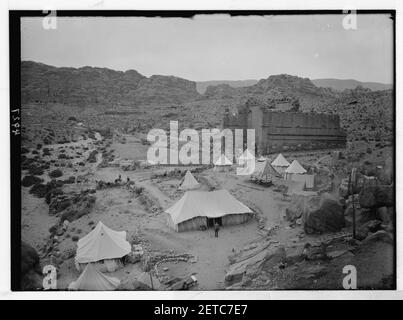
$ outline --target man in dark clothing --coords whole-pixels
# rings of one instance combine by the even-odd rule
[[[215,233],[215,237],[218,237],[219,228],[219,224],[216,222],[215,221],[214,227]]]

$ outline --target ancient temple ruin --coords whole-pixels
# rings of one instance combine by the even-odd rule
[[[223,121],[223,128],[233,129],[255,129],[255,133],[256,151],[260,154],[266,154],[290,150],[310,150],[328,148],[342,148],[346,146],[346,133],[340,129],[340,119],[338,115],[332,115],[317,113],[296,111],[291,105],[289,110],[283,111],[285,108],[267,108],[258,103],[247,103],[238,110],[238,114],[232,114],[226,109]]]

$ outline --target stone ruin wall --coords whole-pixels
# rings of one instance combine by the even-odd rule
[[[242,112],[237,115],[233,115],[225,114],[223,121],[223,128],[233,129],[240,129],[255,128],[256,132],[256,141],[258,152],[262,154],[276,153],[276,152],[292,150],[310,150],[330,148],[342,148],[346,146],[346,135],[340,128],[340,120],[338,115],[331,115],[314,113],[294,112],[263,111],[259,108],[251,108],[251,111],[246,112]],[[252,119],[258,119],[262,118],[261,123],[253,123]],[[254,111],[259,113],[253,116]]]
[[[345,147],[346,143],[346,135],[340,128],[340,121],[339,116],[335,115],[318,114],[298,112],[265,112],[263,122],[262,138],[260,146],[261,152],[266,153],[291,150],[310,150],[328,148],[334,148]]]

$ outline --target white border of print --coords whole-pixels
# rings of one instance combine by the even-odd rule
[[[316,0],[307,0],[303,1],[293,0],[264,2],[260,0],[241,1],[237,0],[228,1],[210,0],[197,1],[173,0],[169,1],[131,0],[76,0],[62,1],[58,0],[48,1],[11,0],[0,2],[1,14],[0,19],[2,26],[0,36],[1,46],[0,57],[0,91],[1,107],[0,142],[5,156],[0,158],[0,202],[5,209],[0,213],[0,299],[139,299],[143,300],[152,299],[298,299],[394,299],[403,298],[403,279],[403,256],[402,252],[403,240],[402,224],[403,218],[401,214],[397,214],[397,291],[248,291],[247,295],[242,291],[219,291],[137,292],[10,292],[10,198],[9,143],[9,109],[8,10],[42,10],[57,9],[106,10],[110,9],[131,10],[177,10],[181,9],[196,10],[234,10],[238,9],[253,10],[320,9],[396,9],[396,78],[397,84],[401,84],[403,72],[399,57],[403,56],[402,47],[403,43],[402,38],[403,2],[396,0],[352,0],[346,1]],[[402,112],[397,107],[396,114],[396,140],[397,144],[396,157],[396,163],[400,163],[402,159],[401,141],[403,132],[402,124]],[[398,213],[402,213],[402,205],[399,199],[403,196],[402,171],[398,166],[396,172],[397,189],[396,202],[396,209]],[[397,90],[396,99],[396,105],[400,105],[402,98],[401,91]]]

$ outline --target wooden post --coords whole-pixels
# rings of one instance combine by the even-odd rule
[[[356,185],[355,180],[356,182],[356,168],[352,168],[351,173],[349,179],[349,185],[348,190],[349,188],[349,195],[351,192],[352,200],[352,208],[353,212],[352,213],[353,235],[353,239],[356,239],[356,220],[355,205],[354,188]],[[354,187],[353,185],[354,182]]]
[[[149,273],[151,285],[152,290],[154,290],[152,277],[151,272],[151,270]]]

